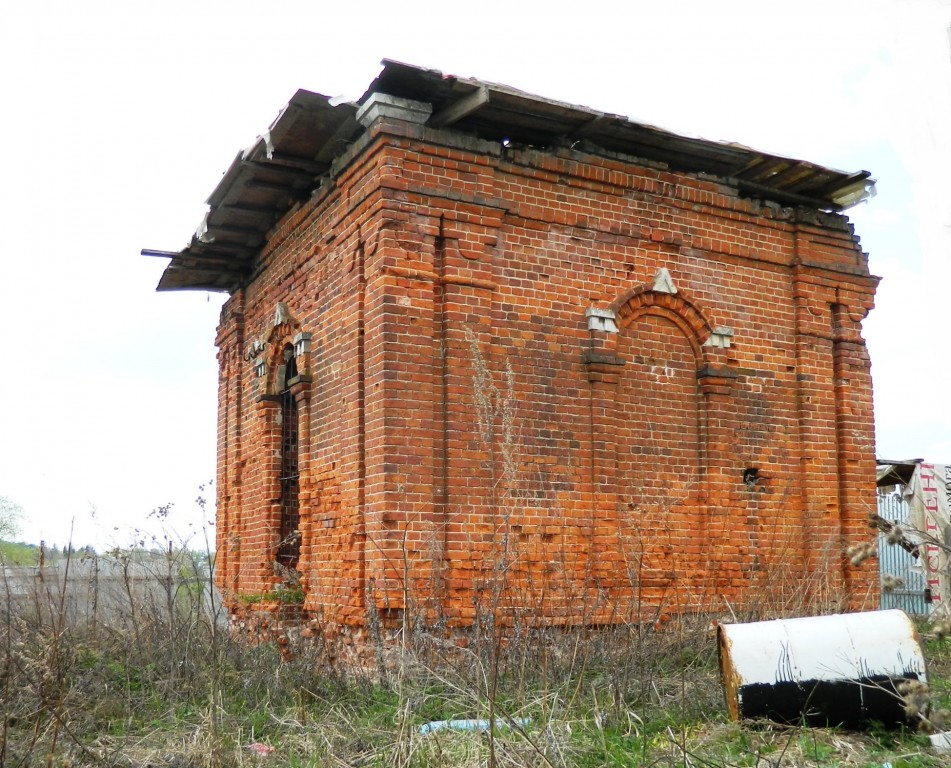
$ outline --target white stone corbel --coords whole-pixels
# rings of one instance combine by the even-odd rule
[[[263,378],[267,375],[268,367],[267,363],[263,355],[255,359],[254,364],[254,373],[257,378]]]
[[[311,342],[312,334],[309,332],[299,332],[293,339],[294,354],[296,358],[302,357],[310,352],[311,348]]]
[[[587,309],[585,313],[587,320],[587,325],[589,330],[593,330],[602,331],[610,333],[618,333],[618,328],[616,322],[616,316],[614,311],[609,309],[601,309],[592,307]]]
[[[733,329],[723,326],[716,326],[708,339],[704,342],[703,346],[719,348],[727,348],[731,347],[731,340],[734,334]]]
[[[369,127],[377,120],[384,117],[419,124],[426,124],[432,112],[432,104],[412,100],[381,93],[372,93],[356,113],[356,120],[365,127]]]
[[[252,360],[264,351],[265,344],[260,338],[253,339],[247,346],[245,353],[245,360]]]

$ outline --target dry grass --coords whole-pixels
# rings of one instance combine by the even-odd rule
[[[156,553],[118,552],[111,563],[74,563],[72,581],[64,569],[32,581],[27,591],[7,580],[0,618],[0,767],[37,765],[196,768],[268,766],[540,768],[643,766],[792,768],[846,766],[909,768],[938,768],[948,761],[928,753],[924,737],[905,732],[844,733],[838,730],[727,722],[710,619],[735,610],[712,591],[674,581],[669,594],[691,592],[678,606],[632,604],[616,614],[613,627],[560,629],[539,625],[542,606],[530,584],[522,594],[504,576],[518,552],[508,529],[509,492],[518,480],[510,369],[496,385],[471,333],[476,413],[491,466],[490,512],[499,520],[498,551],[486,571],[488,601],[480,608],[464,648],[450,641],[422,595],[405,594],[408,610],[392,628],[370,610],[371,668],[340,661],[350,657],[325,638],[318,642],[251,643],[228,632],[220,606],[205,587],[209,557],[174,548]],[[829,611],[839,603],[838,587],[823,577],[833,569],[818,567],[812,581],[785,566],[784,548],[777,544],[773,561],[754,572],[751,585],[764,599],[738,619],[755,619]],[[642,517],[618,543],[629,556],[629,593],[637,596],[642,556],[661,529],[645,526]],[[951,700],[951,689],[939,683],[951,670],[950,640],[930,640],[932,687],[939,702]],[[420,727],[432,721],[486,719],[494,728],[423,733]],[[118,577],[108,590],[100,577],[109,568]],[[384,643],[385,629],[399,633],[399,643]]]
[[[728,724],[717,672],[714,641],[700,613],[674,619],[664,630],[628,625],[599,631],[507,630],[474,638],[466,650],[441,642],[421,630],[399,649],[384,678],[375,678],[359,667],[342,668],[329,647],[299,643],[296,658],[286,659],[275,644],[249,645],[222,631],[195,590],[172,602],[142,600],[100,611],[94,624],[81,612],[64,612],[69,601],[48,583],[28,600],[7,602],[0,626],[0,693],[3,711],[3,766],[49,765],[208,768],[219,766],[480,766],[545,767],[621,765],[668,766],[851,766],[936,767],[945,761],[929,754],[921,737],[906,733],[844,733],[836,730]],[[498,726],[490,742],[487,732],[447,730],[424,734],[419,727],[434,720],[487,718],[493,711]],[[946,641],[930,641],[934,677],[951,667]]]

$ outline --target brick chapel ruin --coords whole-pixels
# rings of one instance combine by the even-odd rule
[[[859,605],[875,579],[869,568],[848,568],[842,550],[862,537],[876,497],[870,367],[859,325],[872,306],[877,281],[842,210],[870,192],[868,172],[849,174],[736,146],[675,135],[625,118],[541,98],[511,88],[389,62],[359,102],[342,104],[303,90],[296,93],[265,135],[237,157],[207,201],[211,210],[188,246],[171,257],[158,289],[229,292],[218,331],[219,362],[217,580],[234,610],[291,594],[327,625],[358,633],[372,615],[396,623],[409,612],[464,628],[488,605],[550,624],[608,624],[655,612],[700,606],[717,612],[752,602],[809,598],[838,606]]]

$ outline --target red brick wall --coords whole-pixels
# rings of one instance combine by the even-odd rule
[[[861,602],[872,587],[869,569],[846,569],[842,549],[860,536],[874,499],[871,380],[859,323],[872,304],[875,281],[844,217],[749,202],[714,180],[678,174],[622,157],[510,148],[383,118],[348,153],[337,176],[275,228],[255,279],[224,306],[220,329],[219,490],[219,582],[236,599],[261,600],[286,577],[273,569],[279,513],[279,351],[300,332],[312,333],[311,350],[298,358],[302,412],[301,561],[306,606],[332,623],[358,625],[375,616],[397,622],[404,613],[466,625],[485,609],[561,622],[610,622],[689,606],[722,613],[751,602],[783,611],[812,603]],[[588,309],[613,310],[617,330],[588,330]],[[660,269],[667,269],[677,293],[652,289]],[[293,320],[274,326],[276,303],[285,302]],[[255,377],[257,361],[268,362],[267,376]],[[263,351],[248,360],[255,339]]]

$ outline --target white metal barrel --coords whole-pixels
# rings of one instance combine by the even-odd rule
[[[907,722],[904,705],[896,687],[904,680],[926,681],[926,668],[917,631],[908,616],[901,610],[880,611],[736,624],[721,624],[718,628],[720,666],[730,718],[768,718],[780,722],[857,727],[872,720],[891,725]]]

